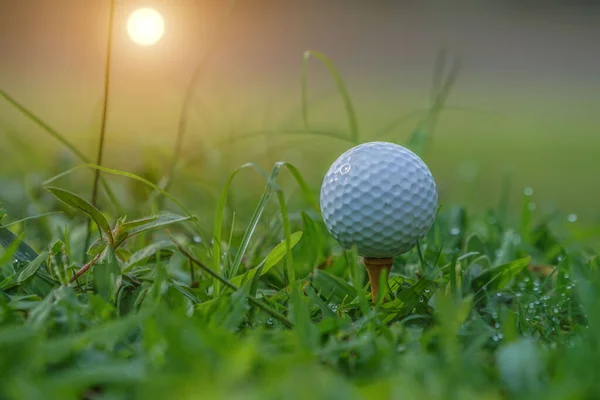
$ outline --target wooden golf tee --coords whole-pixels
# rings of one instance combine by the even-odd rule
[[[389,276],[393,262],[393,258],[365,258],[364,262],[369,278],[371,286],[372,296],[372,301],[375,302],[376,301],[379,290],[380,279],[382,271],[385,270],[386,272],[386,283]]]

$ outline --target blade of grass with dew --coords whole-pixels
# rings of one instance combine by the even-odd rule
[[[302,77],[302,105],[304,125],[305,129],[309,129],[308,102],[308,67],[310,59],[314,57],[320,61],[326,68],[335,82],[346,111],[350,132],[350,138],[353,143],[357,145],[360,143],[359,131],[357,117],[353,104],[345,84],[340,73],[331,60],[325,55],[317,51],[309,50],[303,54]]]

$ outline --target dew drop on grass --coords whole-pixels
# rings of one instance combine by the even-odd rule
[[[497,321],[494,326],[497,330],[498,329],[500,328],[500,325]]]
[[[201,243],[202,241],[201,237],[197,235],[193,236],[193,242],[196,243]]]
[[[484,285],[482,288],[483,291],[486,291],[487,289],[487,285]]]
[[[524,195],[528,196],[532,196],[534,192],[533,189],[534,188],[529,187],[525,187],[523,191]]]
[[[453,236],[459,235],[460,233],[460,229],[456,227],[455,227],[450,230],[450,234]]]
[[[269,318],[266,323],[269,325],[273,325],[274,323],[272,319],[273,318]]]
[[[498,317],[498,315],[495,311],[492,315],[493,320],[494,319],[497,319]]]
[[[536,208],[536,203],[532,202],[531,201],[528,205],[528,209],[531,211],[534,211]]]
[[[530,281],[529,277],[525,277],[524,279],[524,283],[525,281],[526,283]]]
[[[499,341],[499,337],[496,335],[494,335],[493,338],[494,341]]]
[[[554,313],[558,313],[559,311],[559,309],[558,308],[554,308],[553,311]]]
[[[503,339],[503,335],[504,334],[500,333],[497,335],[499,340]]]
[[[567,216],[567,221],[573,223],[577,221],[577,215],[573,213],[572,213]]]
[[[529,303],[529,308],[532,309],[534,308],[534,303]]]
[[[565,272],[564,277],[565,279],[569,279],[570,277],[570,275],[566,273]],[[562,257],[561,258],[562,260]]]

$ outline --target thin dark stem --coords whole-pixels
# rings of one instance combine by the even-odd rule
[[[102,114],[100,132],[100,137],[96,160],[96,165],[102,166],[106,129],[108,105],[109,98],[110,80],[111,63],[112,43],[115,8],[115,0],[111,0],[110,3],[107,39],[107,46],[105,70],[104,91],[104,96],[102,108]],[[100,170],[96,168],[94,175],[93,188],[92,192],[91,203],[95,206],[97,205],[98,189],[98,185],[100,177]],[[89,245],[91,237],[91,223],[88,223],[88,231],[85,244],[85,250]]]

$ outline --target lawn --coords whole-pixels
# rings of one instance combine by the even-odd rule
[[[532,164],[526,150],[538,145],[556,155],[569,148],[569,137],[538,143],[535,134],[519,145],[512,139],[472,143],[458,133],[468,117],[447,113],[445,80],[435,79],[433,106],[404,121],[404,133],[381,137],[412,148],[430,164],[442,198],[433,228],[412,250],[396,258],[382,300],[371,302],[370,287],[362,262],[353,249],[342,249],[331,237],[322,220],[318,200],[320,181],[330,163],[349,146],[377,138],[375,124],[368,121],[359,129],[356,107],[339,75],[329,65],[343,113],[321,128],[314,121],[314,100],[307,95],[288,120],[289,128],[259,128],[259,123],[241,122],[243,129],[219,126],[226,117],[211,120],[221,129],[208,141],[192,135],[170,170],[171,145],[140,150],[117,137],[107,152],[107,166],[131,154],[132,163],[122,162],[119,169],[100,166],[65,149],[83,144],[53,129],[52,124],[17,99],[4,96],[11,113],[31,124],[31,134],[7,134],[4,153],[0,220],[0,399],[254,398],[259,399],[590,399],[599,397],[600,280],[597,238],[600,231],[595,204],[597,184],[586,192],[586,186],[595,176],[588,163],[598,139],[560,162],[575,164],[583,179],[561,176],[557,161],[546,155]],[[505,159],[506,152],[522,153],[511,173],[488,169]],[[481,164],[469,163],[469,155],[490,144],[497,150]],[[102,171],[96,208],[89,202],[94,171]],[[543,190],[531,189],[520,172],[532,167]],[[555,192],[557,180],[565,183],[546,208],[545,196]],[[479,128],[499,120],[477,114]],[[45,145],[60,140],[62,152],[47,151]],[[318,66],[329,66],[327,57],[314,54]],[[574,200],[569,184],[588,197]]]

